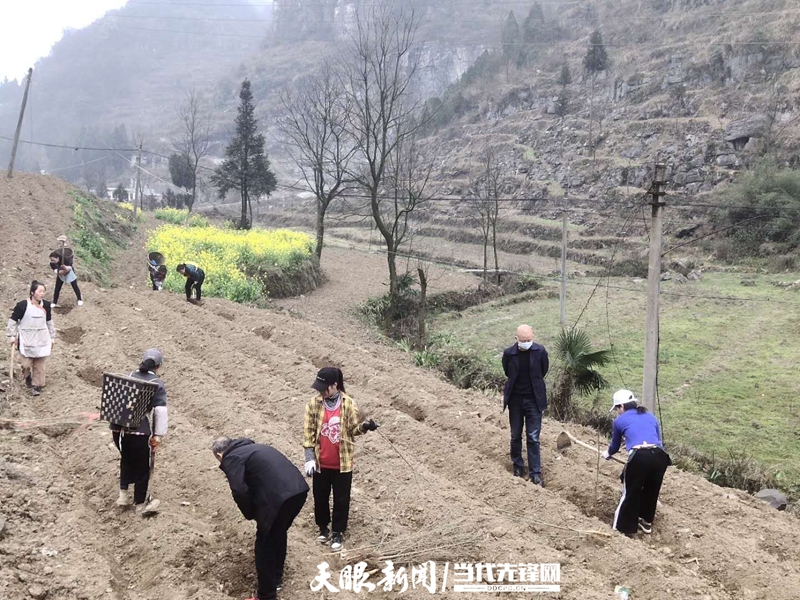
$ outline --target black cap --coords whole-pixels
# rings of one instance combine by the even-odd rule
[[[311,387],[317,391],[324,392],[331,385],[338,383],[339,379],[339,369],[332,367],[326,367],[319,370],[315,379]]]

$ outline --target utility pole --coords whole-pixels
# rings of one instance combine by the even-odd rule
[[[21,107],[18,122],[15,133],[12,148],[10,161],[7,174],[7,178],[12,178],[13,174],[13,170],[23,119],[28,97],[29,89],[32,77],[32,73],[33,69],[29,67],[26,84]]]
[[[653,413],[656,407],[659,341],[659,300],[661,272],[662,238],[663,215],[666,177],[666,164],[657,162],[654,180],[648,193],[652,195],[652,210],[650,234],[649,264],[648,277],[648,297],[646,319],[644,369],[642,396],[643,405]]]
[[[566,282],[567,280],[566,265],[568,231],[568,216],[566,208],[569,188],[567,187],[565,191],[564,200],[564,208],[562,214],[562,237],[561,260],[561,278],[560,301],[560,323],[562,328],[566,327]]]
[[[140,185],[141,175],[141,164],[142,142],[141,138],[139,143],[136,161],[136,176],[134,192],[134,217],[138,216],[138,211],[141,200],[141,189]]]

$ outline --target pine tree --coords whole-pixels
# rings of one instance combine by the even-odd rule
[[[558,83],[563,86],[566,86],[572,83],[572,77],[571,72],[569,68],[569,65],[565,62],[562,66],[560,74],[558,79]]]
[[[518,23],[512,9],[509,13],[502,31],[502,44],[503,52],[506,62],[506,77],[508,81],[508,67],[511,62],[517,62],[520,52],[520,31]]]
[[[520,54],[524,56],[526,60],[530,62],[536,54],[536,44],[540,44],[547,41],[549,38],[544,20],[544,12],[538,2],[533,4],[522,26],[522,40],[524,44],[523,50]]]
[[[555,103],[555,112],[559,117],[563,117],[567,115],[569,110],[569,93],[566,87],[564,86],[559,93]]]
[[[242,230],[252,227],[252,210],[251,197],[271,194],[277,184],[275,176],[271,169],[266,151],[264,134],[258,133],[258,122],[255,116],[255,107],[249,80],[245,79],[242,84],[240,94],[240,104],[235,122],[236,130],[234,136],[226,148],[224,161],[215,171],[211,178],[212,183],[217,189],[221,199],[231,190],[237,190],[241,197],[241,216],[239,226]]]
[[[594,91],[597,75],[601,72],[606,70],[608,66],[608,57],[603,43],[602,36],[599,30],[596,30],[591,34],[587,53],[584,58],[584,67],[591,78],[592,85],[590,97],[589,144],[593,160],[595,155],[595,150],[593,138],[594,100]]]
[[[588,73],[594,77],[600,72],[606,70],[608,66],[608,56],[604,46],[602,36],[599,30],[595,30],[591,35],[587,52],[584,58],[584,67]]]
[[[113,198],[118,202],[124,202],[128,201],[129,197],[127,190],[123,186],[120,182],[113,192]]]

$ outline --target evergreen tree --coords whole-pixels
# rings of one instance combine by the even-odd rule
[[[172,153],[169,158],[169,169],[173,185],[186,189],[188,191],[194,187],[195,183],[195,179],[193,171],[184,157],[176,153]]]
[[[563,117],[567,115],[569,110],[569,92],[564,85],[559,93],[555,103],[555,112],[559,117]]]
[[[127,191],[120,182],[113,192],[113,198],[118,202],[124,202],[128,200],[129,196]]]
[[[584,67],[591,78],[590,110],[589,127],[589,144],[593,161],[595,156],[595,150],[593,138],[594,102],[594,95],[596,79],[598,74],[606,70],[608,66],[608,56],[605,49],[600,31],[596,29],[591,35],[587,52],[584,58]]]
[[[558,79],[558,83],[563,86],[566,86],[572,83],[572,77],[571,72],[569,68],[569,65],[565,62],[562,66],[560,74]]]
[[[520,54],[520,31],[518,23],[512,9],[509,13],[502,31],[502,46],[503,52],[506,62],[506,77],[508,81],[508,67],[511,62],[517,62]]]
[[[541,6],[538,2],[533,4],[522,26],[522,40],[524,44],[522,54],[528,62],[532,61],[536,53],[536,44],[541,44],[549,39],[544,21],[545,17]]]
[[[604,46],[602,36],[599,30],[595,30],[591,35],[587,52],[584,58],[584,67],[588,73],[594,77],[599,73],[606,70],[608,66],[608,56]]]
[[[252,226],[252,210],[251,197],[271,194],[277,184],[275,176],[271,169],[266,151],[264,134],[258,133],[258,124],[255,113],[250,81],[245,79],[242,84],[239,96],[240,104],[235,122],[236,130],[234,136],[226,148],[224,161],[215,171],[211,178],[212,183],[217,189],[221,199],[231,190],[237,190],[240,194],[242,204],[239,227],[246,230]]]

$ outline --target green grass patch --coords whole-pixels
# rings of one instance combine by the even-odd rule
[[[165,256],[169,266],[165,287],[174,292],[184,292],[185,278],[174,270],[177,264],[191,262],[202,268],[206,275],[203,291],[205,295],[221,297],[237,302],[254,302],[265,296],[284,296],[281,279],[297,280],[297,289],[308,291],[319,283],[319,268],[313,251],[315,242],[310,235],[285,229],[268,230],[258,229],[243,231],[213,227],[185,227],[165,224],[152,232],[147,243],[148,251],[157,251]]]
[[[769,283],[775,276],[756,276],[756,287],[740,286],[741,276],[729,273],[706,273],[700,282],[682,285],[671,282],[662,283],[659,386],[665,439],[668,444],[679,444],[723,463],[735,456],[734,463],[742,463],[741,452],[758,462],[770,481],[780,481],[787,490],[800,483],[800,401],[796,397],[796,366],[800,360],[800,312],[788,302],[800,303],[798,293],[779,290]],[[613,348],[615,360],[600,370],[611,386],[603,398],[622,386],[640,393],[642,383],[646,284],[619,277],[598,289],[581,320],[597,349]],[[457,340],[501,376],[501,349],[513,343],[514,330],[521,323],[531,323],[539,342],[552,348],[559,330],[559,303],[557,297],[540,297],[536,301],[511,304],[501,301],[474,307],[456,315],[441,315],[434,320],[433,331]],[[571,325],[591,294],[593,280],[568,283],[568,321]],[[736,300],[704,299],[696,296],[732,297]],[[559,366],[553,365],[549,377],[551,385]],[[787,275],[785,279],[799,279],[800,275]]]
[[[137,228],[132,222],[132,212],[130,215],[121,213],[114,204],[74,190],[68,193],[74,201],[73,208],[73,224],[69,237],[74,241],[74,252],[80,262],[78,273],[82,269],[101,285],[107,286],[111,285],[110,267],[114,254],[125,245]]]
[[[167,208],[160,208],[155,211],[155,218],[162,221],[176,225],[184,225],[190,227],[207,227],[211,224],[206,217],[195,213],[191,213],[186,209],[178,209],[166,207]]]

